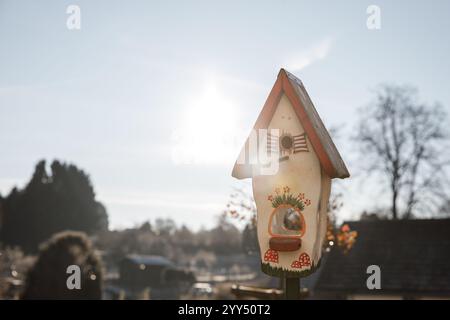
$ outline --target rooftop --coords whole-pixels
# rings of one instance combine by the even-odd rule
[[[126,260],[130,261],[135,264],[143,264],[147,266],[151,265],[154,266],[160,266],[173,267],[174,265],[172,262],[164,257],[160,256],[148,255],[127,255],[125,259]]]
[[[366,272],[368,265],[378,265],[381,270],[381,288],[380,293],[443,294],[450,294],[450,219],[433,220],[387,220],[347,222],[350,227],[358,232],[358,239],[353,247],[347,255],[336,249],[331,251],[324,262],[316,287],[316,292],[340,292],[349,294],[356,293],[377,293],[367,289],[366,282],[369,275]]]

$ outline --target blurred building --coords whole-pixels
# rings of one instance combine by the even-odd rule
[[[148,291],[148,298],[155,299],[177,299],[182,292],[187,290],[196,280],[192,272],[176,267],[173,262],[161,256],[135,255],[128,255],[119,262],[119,278],[118,285],[126,291],[126,298],[136,298],[144,291]]]
[[[358,231],[358,238],[353,248],[346,255],[336,247],[324,258],[322,266],[314,278],[311,288],[312,298],[321,299],[450,299],[450,219],[436,219],[434,220],[384,220],[348,222],[350,229]],[[371,265],[378,265],[381,270],[381,290],[369,290],[366,283],[369,275],[366,268]]]

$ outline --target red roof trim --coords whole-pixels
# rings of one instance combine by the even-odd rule
[[[293,107],[300,122],[305,130],[322,166],[327,174],[331,177],[336,177],[336,171],[308,117],[304,107],[291,84],[284,69],[281,69],[279,73],[276,81],[272,89],[254,126],[254,129],[267,129],[283,93],[286,95]]]
[[[282,80],[282,89],[288,98],[294,109],[296,113],[298,118],[307,134],[310,141],[319,159],[321,164],[328,176],[332,177],[336,177],[336,170],[333,165],[324,148],[319,137],[316,132],[305,110],[305,108],[295,91],[283,68],[281,69],[279,78],[283,79]]]

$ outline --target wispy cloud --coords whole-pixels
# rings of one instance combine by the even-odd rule
[[[205,198],[205,194],[193,196],[187,195],[182,196],[183,200],[178,202],[173,201],[173,194],[157,194],[151,193],[146,195],[140,194],[116,195],[108,195],[98,196],[99,200],[109,205],[114,205],[128,207],[145,207],[150,209],[159,208],[166,208],[190,210],[200,212],[219,213],[223,210],[227,200],[227,197],[220,197],[213,195],[206,195],[207,201],[201,200]]]
[[[321,60],[327,57],[333,45],[334,41],[331,37],[327,37],[307,48],[288,57],[285,64],[288,70],[294,71],[299,71],[303,69],[317,61]]]
[[[146,221],[153,220],[157,218],[170,218],[176,221],[178,225],[184,224],[195,230],[202,226],[207,227],[212,227],[217,216],[223,211],[228,200],[228,195],[216,194],[209,192],[197,192],[177,193],[175,202],[174,194],[169,192],[168,193],[162,192],[116,191],[114,192],[103,192],[96,197],[105,205],[109,213],[110,225],[111,229],[122,229],[138,225]]]

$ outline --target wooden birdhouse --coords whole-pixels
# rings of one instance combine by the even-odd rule
[[[349,178],[349,173],[341,157],[317,112],[305,88],[299,79],[282,68],[277,79],[249,136],[233,168],[232,176],[239,179],[252,178],[253,195],[257,206],[257,229],[261,255],[262,270],[269,275],[284,277],[302,277],[314,272],[320,263],[327,225],[327,209],[331,187],[331,178]]]

